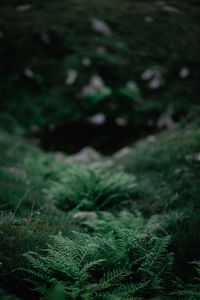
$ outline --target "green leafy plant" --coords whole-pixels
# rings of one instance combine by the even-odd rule
[[[27,272],[29,276],[27,279],[35,286],[35,290],[42,296],[52,300],[52,295],[56,296],[56,299],[142,299],[147,295],[164,295],[165,280],[173,262],[173,256],[167,249],[170,241],[169,237],[159,238],[149,236],[130,230],[116,228],[105,237],[95,236],[91,236],[82,233],[74,232],[74,240],[59,235],[53,237],[53,243],[48,245],[48,249],[44,255],[32,252],[25,254],[30,264],[30,268],[26,270],[21,269]]]
[[[130,201],[131,197],[134,193],[134,189],[136,185],[134,176],[121,172],[114,173],[106,169],[91,169],[81,166],[72,166],[62,173],[60,181],[52,182],[47,192],[53,196],[53,199],[56,205],[60,208],[67,211],[70,209],[97,210],[107,209],[112,206],[112,209],[117,206],[121,205]]]
[[[176,282],[176,284],[179,288],[180,289],[173,293],[171,293],[175,295],[183,298],[183,296],[185,300],[196,300],[200,299],[200,261],[196,262],[193,262],[193,264],[197,266],[195,268],[197,275],[198,276],[194,278],[193,283],[189,284],[185,287],[182,281],[178,278]]]

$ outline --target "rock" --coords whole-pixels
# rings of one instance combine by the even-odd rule
[[[55,153],[54,157],[56,161],[66,161],[67,163],[67,158],[64,154],[64,153],[58,151],[56,152]]]
[[[145,16],[144,20],[146,21],[144,22],[151,23],[153,22],[153,18],[150,16]]]
[[[68,157],[68,162],[70,163],[74,163],[87,164],[95,161],[100,159],[101,157],[101,155],[94,149],[90,147],[85,147],[79,152],[75,154]]]
[[[179,74],[180,78],[184,79],[189,76],[190,71],[189,70],[187,67],[183,67],[180,71]]]
[[[199,161],[200,163],[200,153],[197,153],[196,157],[196,161]]]
[[[82,63],[84,67],[85,66],[86,67],[91,65],[91,61],[90,58],[86,57],[82,59]]]
[[[133,149],[129,147],[125,147],[121,149],[113,154],[114,159],[118,159],[123,157],[124,156],[125,156],[131,152],[132,150]]]
[[[92,29],[95,31],[100,33],[108,37],[110,37],[114,34],[113,33],[111,29],[108,24],[107,24],[103,21],[99,19],[95,18],[92,18],[91,21],[92,25]]]
[[[147,140],[150,142],[155,142],[156,140],[156,136],[152,135],[151,135],[147,137]]]
[[[75,219],[86,219],[88,221],[93,221],[98,219],[98,216],[96,212],[95,212],[82,211],[78,212],[72,215],[74,216],[71,216]]]
[[[151,89],[156,89],[160,88],[163,84],[163,80],[161,76],[159,75],[157,75],[149,82],[148,87]]]
[[[30,9],[31,9],[32,5],[30,4],[25,4],[23,5],[18,5],[16,8],[17,11],[26,11]]]
[[[34,77],[34,72],[29,68],[25,68],[24,73],[25,76],[31,79]]]
[[[164,128],[168,129],[172,128],[175,124],[175,123],[172,118],[172,116],[173,112],[171,108],[168,108],[160,117],[157,122],[157,127],[160,129],[164,129]]]
[[[148,87],[151,89],[157,89],[164,85],[164,80],[163,76],[165,72],[165,70],[161,67],[157,66],[151,67],[153,68],[148,69],[142,73],[141,78],[142,79],[146,81],[150,81],[148,83]]]
[[[73,85],[75,82],[78,76],[78,72],[77,71],[73,69],[69,69],[67,72],[67,77],[65,81],[65,84],[68,85]]]
[[[91,116],[88,120],[89,123],[96,125],[102,125],[104,124],[106,120],[106,116],[102,113],[98,113],[98,114]]]
[[[105,85],[103,80],[98,74],[94,74],[91,78],[89,84],[83,88],[82,92],[81,93],[83,96],[92,95],[102,91],[103,89],[104,91]]]
[[[163,5],[162,10],[169,12],[175,12],[175,13],[180,11],[176,8],[176,7],[168,5]]]

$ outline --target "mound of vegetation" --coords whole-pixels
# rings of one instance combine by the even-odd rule
[[[67,156],[63,161],[57,161],[54,154],[46,154],[24,142],[18,135],[13,136],[4,130],[0,131],[0,187],[1,211],[0,222],[1,250],[0,254],[1,268],[1,299],[76,299],[199,299],[200,294],[199,275],[199,250],[200,244],[199,233],[200,219],[198,199],[199,191],[199,146],[200,140],[199,121],[192,121],[189,117],[186,122],[149,140],[137,143],[127,155],[119,159],[113,158],[114,166],[101,169],[69,164]],[[124,171],[119,171],[119,165],[124,167]]]

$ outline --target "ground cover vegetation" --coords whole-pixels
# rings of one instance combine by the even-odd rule
[[[0,223],[1,245],[1,291],[3,299],[35,299],[39,298],[44,299],[198,299],[200,290],[199,281],[199,226],[200,222],[198,198],[199,192],[199,152],[200,134],[198,120],[191,122],[191,118],[175,128],[156,136],[156,140],[138,142],[124,158],[114,159],[113,167],[99,168],[69,164],[66,157],[64,161],[56,161],[54,154],[44,153],[40,150],[29,145],[20,137],[1,130],[0,138],[1,184],[0,192],[1,202],[1,219]],[[124,171],[119,171],[119,165],[124,165]]]

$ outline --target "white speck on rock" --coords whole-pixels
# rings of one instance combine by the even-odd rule
[[[65,81],[65,84],[68,85],[73,85],[75,82],[78,76],[78,72],[77,71],[73,69],[69,69],[67,72],[67,77]]]
[[[92,116],[88,119],[89,123],[97,125],[101,125],[105,123],[106,119],[106,117],[103,113],[99,113],[97,114],[93,116]]]
[[[101,92],[105,87],[105,85],[103,79],[97,74],[96,74],[92,76],[88,85],[84,87],[81,93],[83,96],[88,95],[92,95],[96,93]]]
[[[16,8],[17,11],[25,11],[29,10],[32,6],[31,4],[26,4],[22,5],[18,5]]]
[[[30,78],[30,79],[34,77],[34,72],[29,68],[25,68],[24,73],[26,77]]]
[[[91,65],[91,61],[90,58],[86,57],[82,59],[82,62],[83,66],[87,66],[86,67]]]
[[[180,71],[179,74],[180,78],[184,79],[189,76],[190,71],[189,70],[187,67],[183,67]]]
[[[107,24],[103,21],[99,19],[95,18],[92,18],[91,21],[92,25],[92,29],[95,31],[100,33],[108,37],[110,37],[114,34],[113,33],[111,29],[108,24]]]

